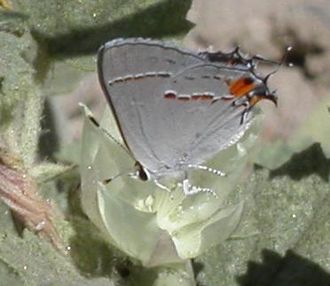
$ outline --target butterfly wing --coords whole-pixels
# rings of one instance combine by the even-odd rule
[[[249,125],[252,114],[248,113],[243,123],[242,114],[245,107],[233,105],[233,100],[229,100],[223,97],[230,94],[240,98],[242,89],[246,95],[249,89],[253,90],[258,85],[245,84],[243,79],[252,78],[252,83],[259,80],[259,85],[266,84],[253,75],[250,67],[236,66],[220,62],[211,62],[204,56],[179,48],[172,44],[151,40],[139,39],[114,40],[108,43],[100,49],[98,60],[99,77],[100,81],[112,108],[123,136],[128,147],[137,161],[157,177],[174,172],[185,170],[189,164],[201,164],[221,150],[234,143],[242,136]]]
[[[157,126],[153,127],[154,123],[145,126],[147,131],[147,135],[150,139],[152,149],[157,151],[161,159],[175,169],[185,168],[190,164],[200,164],[211,158],[218,152],[233,144],[239,140],[249,126],[252,114],[248,112],[243,123],[242,118],[246,106],[234,106],[233,101],[226,98],[230,93],[228,82],[234,82],[251,75],[248,70],[238,69],[217,64],[202,63],[190,66],[169,79],[165,85],[158,90],[164,95],[159,95],[159,100],[161,108],[157,111]]]
[[[178,48],[172,44],[164,45],[164,42],[143,39],[139,39],[114,40],[101,47],[98,54],[98,67],[99,79],[103,89],[113,110],[123,137],[129,149],[132,153],[135,159],[143,166],[153,173],[158,173],[167,168],[168,163],[163,157],[163,150],[168,150],[156,147],[167,143],[161,140],[165,137],[171,140],[172,133],[166,134],[169,129],[166,120],[167,116],[162,109],[167,107],[163,105],[162,96],[164,92],[161,88],[168,82],[169,78],[175,75],[181,70],[204,61],[200,56]],[[172,156],[168,154],[165,158]]]

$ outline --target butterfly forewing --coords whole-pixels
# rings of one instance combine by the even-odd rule
[[[167,124],[165,118],[161,118],[159,112],[163,107],[161,101],[163,93],[160,89],[169,79],[169,78],[185,67],[204,61],[197,56],[180,50],[171,45],[167,47],[162,46],[161,42],[146,40],[133,39],[131,40],[116,40],[108,43],[100,49],[98,57],[98,65],[100,82],[108,98],[116,117],[121,131],[126,143],[131,151],[135,159],[152,172],[156,173],[165,168],[166,162],[162,161],[159,150],[153,148],[154,144],[155,136],[163,136],[162,127]],[[160,144],[167,144],[159,139],[157,140]],[[171,137],[167,137],[169,141]]]

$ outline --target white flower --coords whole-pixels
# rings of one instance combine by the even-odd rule
[[[170,193],[159,188],[152,182],[143,182],[127,175],[134,169],[135,161],[118,142],[124,145],[114,119],[108,107],[101,122],[102,129],[98,127],[86,117],[83,134],[81,162],[82,196],[82,207],[91,220],[95,223],[110,242],[128,255],[139,260],[146,266],[153,266],[176,262],[195,257],[211,247],[227,239],[235,230],[240,220],[243,208],[243,202],[230,205],[226,202],[227,196],[237,184],[246,165],[248,154],[246,147],[252,145],[255,140],[255,136],[251,134],[243,138],[245,142],[234,145],[219,153],[208,165],[226,172],[227,177],[219,177],[203,171],[194,171],[191,175],[194,184],[210,188],[216,192],[216,196],[210,193],[199,193],[195,195],[185,196],[179,185]],[[111,182],[105,184],[104,180],[115,177]],[[91,114],[87,107],[84,107],[86,115]],[[110,138],[109,133],[115,140]]]

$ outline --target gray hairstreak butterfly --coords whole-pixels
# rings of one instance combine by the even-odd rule
[[[144,180],[151,179],[160,187],[167,188],[159,180],[168,177],[182,178],[183,191],[187,194],[212,190],[191,185],[188,179],[187,171],[193,169],[209,171],[217,175],[224,175],[221,171],[202,165],[220,151],[237,142],[248,128],[253,117],[252,109],[259,100],[268,99],[276,103],[276,95],[267,88],[267,77],[262,77],[256,74],[256,62],[261,59],[257,57],[244,58],[237,49],[230,53],[214,52],[196,52],[181,48],[172,43],[139,38],[113,40],[100,47],[98,54],[98,72],[101,85],[114,114],[121,133],[128,150],[139,166],[139,177]]]

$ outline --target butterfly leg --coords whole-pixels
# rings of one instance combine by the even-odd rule
[[[153,179],[153,180],[156,185],[157,186],[162,189],[168,192],[171,192],[171,189],[170,189],[166,186],[160,183],[157,179]]]
[[[249,113],[251,109],[250,107],[246,107],[243,111],[241,117],[241,124],[242,124],[247,120],[248,116]]]
[[[101,125],[98,121],[94,116],[92,112],[88,109],[87,108],[84,104],[80,103],[79,105],[84,108],[86,113],[87,117],[92,124],[97,128],[101,130],[111,141],[118,145],[130,156],[132,156],[131,155],[125,146],[120,142],[113,136],[104,128]]]
[[[240,124],[243,124],[247,119],[248,115],[251,110],[252,107],[254,107],[250,105],[249,99],[250,98],[245,96],[245,97],[240,98],[234,101],[233,102],[233,106],[237,107],[239,106],[243,106],[244,108],[241,114],[241,119]]]

